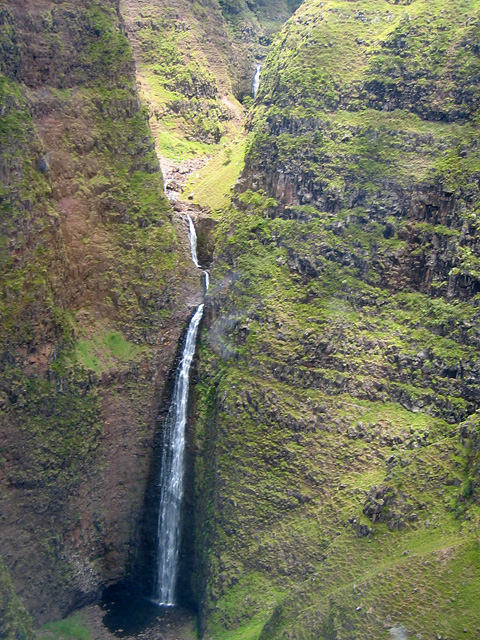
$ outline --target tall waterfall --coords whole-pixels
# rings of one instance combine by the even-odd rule
[[[157,569],[154,599],[160,605],[172,607],[175,603],[175,590],[178,571],[181,530],[181,512],[184,490],[184,459],[186,439],[185,435],[189,392],[189,380],[190,370],[195,351],[199,325],[204,313],[204,304],[199,304],[189,324],[181,361],[177,374],[172,398],[165,424],[159,485],[161,486],[158,528]],[[196,250],[196,233],[192,218],[188,217],[192,262],[199,267]],[[205,290],[209,289],[209,272],[204,270],[205,280]]]
[[[262,68],[260,64],[257,64],[255,73],[252,84],[252,96],[254,99],[256,95],[259,87],[260,82],[261,68]]]

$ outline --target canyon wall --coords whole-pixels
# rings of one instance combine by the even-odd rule
[[[480,60],[478,46],[478,3],[366,1],[348,2],[304,2],[275,40],[264,67],[258,96],[249,119],[250,134],[243,171],[232,206],[219,223],[196,391],[197,441],[197,590],[205,637],[337,639],[400,637],[476,637],[479,631],[478,532],[479,515],[478,441],[480,390],[478,297],[480,284],[478,218],[480,174],[478,134]]]
[[[137,95],[133,57],[116,1],[4,2],[0,10],[1,262],[0,312],[1,410],[1,519],[0,550],[16,592],[37,623],[63,616],[71,609],[98,597],[103,587],[119,580],[132,571],[138,551],[146,485],[158,436],[156,422],[167,374],[171,369],[181,331],[199,297],[200,282],[191,267],[186,236],[180,242],[171,208],[163,194],[162,178],[146,114]]]
[[[150,116],[150,123],[158,149],[166,166],[190,158],[215,154],[235,136],[242,136],[244,112],[241,102],[249,103],[253,77],[257,61],[265,58],[274,32],[279,30],[297,4],[286,0],[258,2],[208,0],[201,3],[193,3],[186,0],[121,0],[120,5],[135,56],[139,89]]]

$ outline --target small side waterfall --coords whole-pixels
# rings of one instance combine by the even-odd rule
[[[160,490],[160,502],[158,522],[157,568],[154,599],[158,605],[171,606],[175,605],[175,590],[178,571],[181,534],[181,511],[184,492],[184,463],[186,436],[185,438],[189,391],[189,379],[191,366],[195,352],[198,329],[204,310],[204,304],[199,304],[189,324],[181,361],[177,374],[172,398],[165,423],[160,476],[159,480]],[[194,225],[191,218],[187,213],[192,260],[196,267],[200,268],[196,251],[197,239]],[[209,273],[204,269],[206,291],[209,286]]]
[[[252,84],[252,97],[255,98],[259,88],[261,71],[262,67],[260,64],[257,64],[255,73]]]

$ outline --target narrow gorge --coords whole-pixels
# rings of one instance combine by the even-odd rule
[[[480,1],[470,0],[3,0],[0,7],[0,478],[0,637],[9,640],[362,640],[477,640],[480,634]]]

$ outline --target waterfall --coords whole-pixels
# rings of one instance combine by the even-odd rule
[[[187,412],[190,368],[195,351],[198,328],[203,314],[204,305],[202,303],[197,309],[189,325],[181,362],[175,383],[173,395],[165,424],[160,481],[161,489],[158,529],[157,581],[155,598],[158,604],[170,606],[174,604],[174,593],[178,569],[180,538],[181,509],[184,489],[184,471],[185,429]]]
[[[184,490],[184,458],[186,438],[185,436],[189,393],[189,378],[191,366],[195,352],[198,329],[204,310],[203,302],[197,308],[189,324],[181,361],[177,374],[172,398],[165,423],[160,476],[160,501],[158,521],[158,530],[157,567],[154,600],[161,606],[171,606],[175,605],[175,590],[178,571],[181,530],[181,512]],[[188,214],[189,232],[192,260],[196,267],[200,267],[197,259],[196,246],[197,242],[195,228],[191,218]],[[204,269],[205,283],[205,292],[209,286],[209,273]]]
[[[197,256],[197,237],[194,225],[190,215],[187,214],[187,216],[189,227],[189,233],[191,252],[192,261],[196,267],[200,267]]]
[[[252,88],[252,94],[253,98],[255,98],[259,87],[260,81],[261,68],[262,68],[260,64],[257,64],[255,74],[253,79]]]

